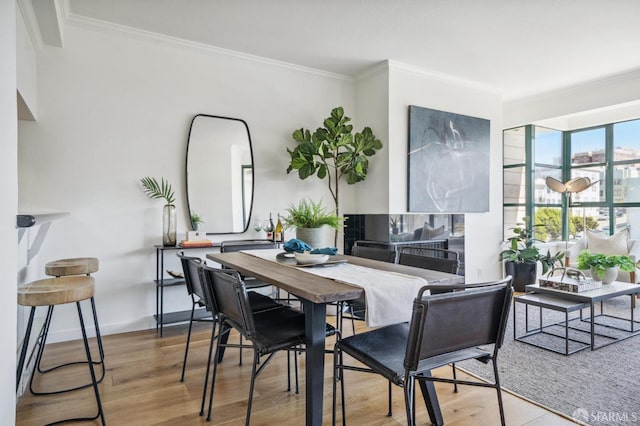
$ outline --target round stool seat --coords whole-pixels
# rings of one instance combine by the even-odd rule
[[[94,296],[95,282],[94,277],[79,275],[74,276],[45,279],[34,281],[24,286],[18,288],[17,293],[18,304],[24,306],[50,306],[80,301],[88,299]]]
[[[87,275],[98,271],[99,267],[98,259],[93,257],[84,257],[80,258],[76,258],[62,259],[49,262],[45,265],[45,274],[51,276],[57,277],[75,275]]]

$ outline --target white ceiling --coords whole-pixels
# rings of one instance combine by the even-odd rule
[[[396,61],[435,73],[472,81],[503,91],[505,99],[514,99],[640,69],[640,0],[272,0],[68,0],[68,12],[73,16],[83,16],[317,69],[353,76],[384,60]]]

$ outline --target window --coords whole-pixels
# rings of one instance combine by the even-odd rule
[[[573,240],[583,237],[585,229],[609,235],[628,227],[632,238],[640,238],[640,119],[566,132],[530,125],[503,131],[504,157],[503,169],[504,183],[503,209],[505,238],[512,234],[510,229],[527,217],[532,219],[529,223],[546,225],[536,230],[536,238],[544,241]],[[582,192],[567,195],[553,191],[544,183],[548,175],[562,182],[578,177],[587,177],[594,184]]]

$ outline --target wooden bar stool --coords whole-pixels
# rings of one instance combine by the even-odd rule
[[[90,274],[98,271],[99,267],[99,262],[97,258],[91,257],[84,257],[80,258],[75,258],[61,259],[50,262],[45,265],[45,273],[50,276],[58,277],[80,275],[90,276]],[[86,363],[88,361],[76,361],[54,366],[43,370],[41,365],[50,326],[55,305],[49,305],[46,318],[37,341],[39,345],[36,357],[35,370],[41,374],[45,374],[63,367]],[[94,324],[96,331],[96,337],[99,353],[99,359],[93,362],[94,365],[101,365],[101,373],[97,383],[101,383],[105,375],[104,354],[94,298],[92,295],[90,299],[92,309]],[[58,394],[92,386],[91,382],[86,384],[71,388],[54,391],[43,391],[34,389],[33,382],[35,374],[33,374],[29,382],[29,387],[32,394],[37,395],[43,395]]]
[[[91,357],[91,353],[84,323],[80,302],[89,299],[93,299],[95,288],[95,281],[93,277],[80,275],[38,280],[19,288],[17,292],[17,301],[19,305],[31,307],[25,338],[19,359],[16,375],[16,390],[18,388],[27,352],[32,327],[36,309],[39,305],[49,307],[69,303],[76,303],[77,310],[87,359],[86,364],[88,365],[91,377],[91,383],[93,387],[98,408],[98,413],[92,417],[67,419],[55,422],[77,421],[101,419],[103,425],[106,425],[93,363]],[[49,324],[45,323],[44,327],[48,328]],[[48,316],[46,321],[51,321]]]

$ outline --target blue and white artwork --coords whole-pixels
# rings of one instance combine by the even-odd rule
[[[464,213],[489,211],[489,176],[490,124],[489,120],[415,106],[409,106],[408,186],[408,211],[426,213]]]

